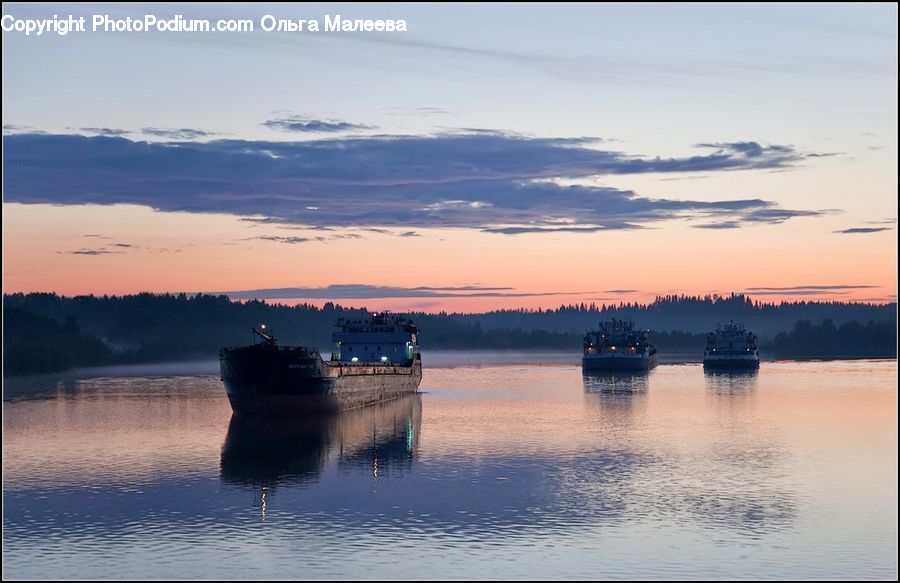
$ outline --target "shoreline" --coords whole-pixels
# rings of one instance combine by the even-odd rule
[[[4,383],[26,384],[54,380],[78,380],[107,377],[167,377],[219,375],[219,363],[217,358],[194,358],[185,360],[115,364],[85,367],[72,367],[66,370],[21,375],[3,376]],[[581,358],[580,353],[571,351],[536,349],[510,350],[442,349],[428,352],[423,351],[423,364],[428,368],[448,368],[516,365],[555,366],[564,365],[579,366]],[[824,355],[775,357],[772,353],[761,351],[761,363],[851,361],[872,360],[876,361],[897,360],[896,355],[855,355],[833,356]],[[691,351],[673,351],[660,355],[659,365],[702,364],[702,355]],[[543,355],[543,359],[533,360],[537,355]]]

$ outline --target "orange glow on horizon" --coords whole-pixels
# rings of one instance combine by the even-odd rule
[[[332,232],[292,226],[262,224],[227,215],[165,213],[134,205],[67,206],[4,204],[4,292],[55,292],[63,295],[185,292],[190,293],[292,288],[323,288],[340,283],[399,288],[457,288],[467,286],[494,288],[477,297],[464,290],[450,291],[458,297],[381,297],[377,298],[283,299],[278,303],[333,303],[396,311],[465,312],[523,308],[552,308],[572,304],[650,303],[656,296],[746,293],[756,301],[771,303],[794,300],[896,302],[896,230],[861,236],[841,235],[815,221],[796,219],[796,227],[765,225],[730,230],[729,234],[694,228],[685,221],[670,221],[662,228],[608,232],[501,235],[466,229],[416,229],[417,237],[406,237],[351,228],[336,231],[359,237],[327,239]],[[293,244],[261,239],[270,235],[314,238],[325,233],[326,239]],[[825,285],[848,286],[797,295],[777,288]],[[754,292],[753,288],[770,288],[767,293]]]

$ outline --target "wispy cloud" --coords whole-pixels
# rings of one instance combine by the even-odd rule
[[[600,231],[615,230],[627,230],[644,228],[640,226],[628,223],[611,223],[606,225],[575,226],[565,227],[532,227],[528,226],[520,227],[487,227],[482,229],[484,232],[510,235],[514,235],[530,233],[592,233]]]
[[[846,295],[848,291],[822,290],[788,290],[784,291],[762,291],[744,292],[748,295],[755,296],[765,296],[769,295],[778,296],[821,296]]]
[[[748,222],[774,224],[782,223],[791,218],[798,217],[810,217],[837,212],[840,212],[835,209],[826,209],[813,211],[805,210],[793,210],[769,207],[753,209],[746,213],[741,217],[741,221]]]
[[[549,54],[545,51],[532,50],[520,51],[468,43],[464,44],[444,43],[434,39],[416,38],[400,35],[391,36],[357,35],[352,40],[358,42],[373,43],[440,52],[454,57],[490,61],[503,65],[529,67],[556,78],[580,82],[601,82],[605,85],[632,83],[657,86],[702,79],[736,79],[753,80],[765,76],[789,74],[794,77],[832,76],[839,74],[847,78],[876,75],[886,77],[895,73],[887,64],[841,58],[810,57],[805,55],[790,55],[782,51],[766,54],[755,51],[748,53],[729,52],[727,59],[722,56],[726,53],[711,53],[664,64],[649,58],[640,51],[628,55],[622,54],[613,59],[605,55],[566,56]],[[896,36],[888,30],[878,33],[869,33],[874,37],[884,35],[892,39]]]
[[[16,134],[5,137],[5,192],[7,202],[66,204],[141,204],[165,211],[230,213],[256,221],[313,228],[405,228],[460,227],[507,235],[535,233],[592,233],[607,230],[646,228],[657,222],[679,218],[729,226],[778,223],[798,217],[816,217],[832,211],[782,208],[774,202],[756,198],[705,201],[641,197],[635,191],[606,187],[562,184],[603,175],[664,174],[791,168],[811,156],[788,146],[743,142],[703,144],[714,151],[681,158],[641,157],[601,148],[593,138],[535,138],[491,130],[429,136],[374,136],[287,142],[228,140],[200,142],[138,142],[119,137],[64,135]],[[193,130],[159,130],[187,136]]]
[[[119,254],[123,252],[118,250],[113,250],[105,248],[97,248],[93,249],[83,248],[82,249],[71,251],[60,251],[56,253],[62,254],[79,255],[94,256],[110,254]]]
[[[723,222],[711,223],[705,223],[701,224],[693,225],[694,228],[709,229],[731,229],[738,228],[742,225],[737,221],[721,221]]]
[[[95,256],[113,254],[120,254],[129,251],[140,251],[144,249],[138,244],[118,242],[113,243],[101,243],[103,247],[83,248],[71,251],[57,251],[58,254],[78,255]],[[107,236],[96,234],[86,234],[81,237],[92,239],[97,242],[113,240]]]
[[[362,130],[373,129],[374,126],[352,123],[344,121],[331,119],[327,120],[316,119],[304,116],[296,115],[292,115],[268,120],[261,125],[277,130],[289,132],[306,133],[333,133],[354,130]]]
[[[890,227],[854,227],[841,230],[834,231],[835,233],[848,234],[863,234],[874,233],[883,231],[894,230]]]
[[[313,242],[324,242],[332,240],[351,239],[360,239],[364,236],[354,233],[343,233],[334,235],[309,237],[297,236],[283,236],[269,235],[253,237],[244,240],[262,240],[290,244],[299,244]]]
[[[402,237],[417,237],[421,236],[418,232],[412,231],[397,232],[393,230],[383,228],[371,227],[365,227],[360,229],[361,231],[371,232],[383,235]]]
[[[434,287],[422,286],[414,287],[378,286],[365,284],[338,284],[325,287],[303,287],[217,292],[213,293],[223,294],[235,299],[347,299],[410,297],[415,298],[494,297],[526,297],[549,296],[588,293],[595,292],[542,292],[538,293],[516,292],[511,287],[495,287],[470,285],[464,286]]]
[[[82,127],[78,129],[79,131],[101,135],[110,136],[122,136],[130,134],[131,132],[127,130],[113,128],[97,127]]]
[[[218,133],[196,129],[186,128],[173,129],[169,128],[162,128],[146,127],[141,130],[143,134],[172,139],[183,140],[189,140],[214,136]]]
[[[325,241],[328,239],[322,236],[312,237],[286,236],[260,236],[258,237],[249,238],[245,240],[263,240],[289,244],[301,244],[311,242],[317,242]]]
[[[4,132],[10,132],[31,131],[34,129],[32,126],[16,124],[3,124],[2,128]]]
[[[389,114],[387,115],[408,116],[422,116],[445,115],[457,115],[449,110],[438,107],[429,107],[425,106],[421,107],[402,107],[396,106],[394,107],[386,107],[382,109]]]
[[[755,287],[747,288],[744,292],[758,295],[773,294],[782,294],[786,295],[793,294],[800,295],[818,293],[832,293],[845,292],[849,290],[864,289],[874,289],[880,287],[873,285],[861,285],[837,284],[835,285],[802,285],[783,287]]]

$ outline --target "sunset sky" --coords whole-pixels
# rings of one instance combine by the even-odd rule
[[[73,32],[66,35],[3,32],[3,292],[53,291],[63,294],[158,292],[233,292],[234,296],[425,311],[557,306],[569,302],[650,301],[655,295],[747,292],[756,299],[897,301],[897,7],[892,5],[497,5],[220,5],[9,5],[2,10],[16,19],[88,16],[229,19],[294,18],[404,19],[408,32]]]

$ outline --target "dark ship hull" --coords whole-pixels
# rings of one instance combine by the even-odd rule
[[[342,362],[324,361],[317,350],[311,348],[258,344],[244,347],[221,349],[219,354],[221,375],[234,414],[245,415],[339,411],[391,400],[416,392],[422,377],[421,361],[417,353],[411,365],[386,363]]]
[[[733,358],[722,357],[714,359],[705,358],[703,363],[704,369],[742,370],[754,370],[759,368],[760,362],[758,358]]]
[[[655,353],[647,357],[616,355],[584,356],[582,360],[582,365],[583,371],[646,371],[656,366],[657,362],[657,355]]]

